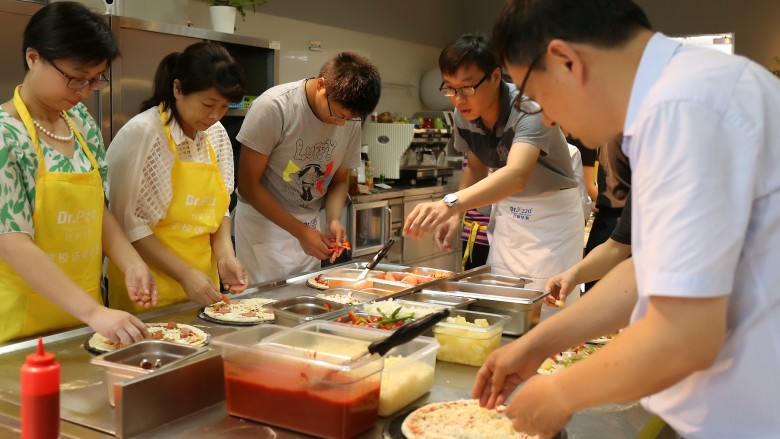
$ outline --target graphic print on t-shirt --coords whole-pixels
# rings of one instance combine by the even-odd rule
[[[289,160],[283,174],[283,179],[288,185],[285,189],[298,195],[294,202],[302,207],[306,207],[312,200],[319,199],[324,193],[334,174],[334,161],[330,160],[335,146],[329,140],[309,147],[303,147],[303,140],[297,140],[296,145],[296,152],[293,160]],[[312,191],[316,191],[316,195]]]

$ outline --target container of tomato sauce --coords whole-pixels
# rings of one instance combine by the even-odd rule
[[[224,366],[227,409],[231,415],[324,438],[345,439],[354,437],[374,426],[378,418],[380,387],[383,359],[376,355],[353,361],[355,357],[366,351],[369,341],[352,339],[335,335],[287,328],[270,335],[261,333],[263,327],[256,327],[215,338],[211,342],[221,348]]]

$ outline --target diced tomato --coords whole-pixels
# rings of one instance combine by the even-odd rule
[[[332,311],[332,308],[330,304],[328,303],[324,303],[323,305],[329,313],[330,312]]]
[[[229,305],[231,302],[229,298],[226,295],[222,294],[221,296],[224,303]]]

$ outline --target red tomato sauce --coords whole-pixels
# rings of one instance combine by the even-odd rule
[[[370,387],[360,382],[346,385],[327,386],[341,389],[334,390],[315,386],[296,386],[284,387],[289,381],[261,370],[255,370],[253,374],[247,376],[248,368],[225,363],[225,381],[228,412],[232,415],[274,425],[296,431],[331,439],[346,439],[354,437],[373,426],[378,418],[379,388],[379,379],[372,380]],[[349,386],[356,386],[355,390],[348,389]],[[370,377],[363,381],[369,381]]]

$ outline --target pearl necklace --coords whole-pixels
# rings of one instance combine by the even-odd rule
[[[69,134],[65,136],[55,134],[51,132],[42,126],[39,122],[32,118],[32,122],[37,129],[47,136],[55,140],[62,142],[68,142],[74,139],[74,131],[72,127],[68,121],[65,115],[61,113],[59,116],[65,123],[68,129]]]

